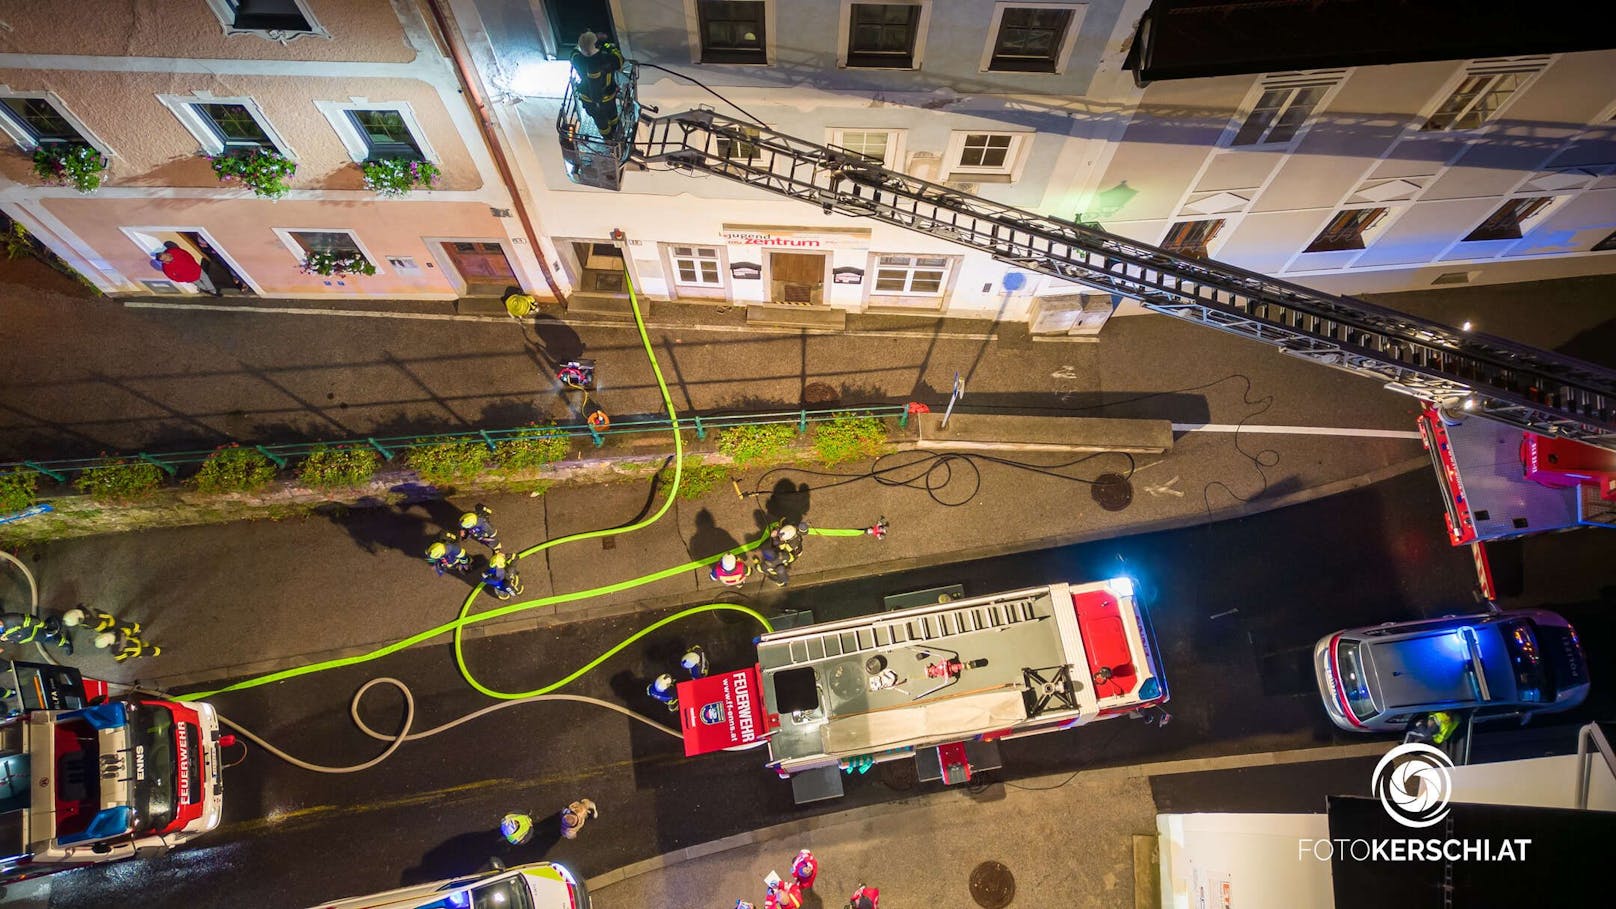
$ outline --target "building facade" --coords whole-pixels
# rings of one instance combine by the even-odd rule
[[[611,37],[638,66],[638,98],[664,113],[705,106],[817,143],[853,150],[897,171],[1041,214],[1095,223],[1133,239],[1347,294],[1608,273],[1616,250],[1616,51],[1580,49],[1494,56],[1349,65],[1340,54],[1286,57],[1286,72],[1215,72],[1140,84],[1130,54],[1164,0],[896,0],[174,0],[153,10],[133,0],[14,0],[0,15],[0,124],[13,149],[0,157],[0,206],[111,295],[196,292],[157,271],[151,253],[173,242],[215,259],[227,291],[263,296],[446,300],[519,288],[580,306],[625,296],[624,270],[648,299],[717,304],[778,304],[808,311],[984,316],[1030,321],[1040,333],[1083,333],[1112,312],[1112,302],[926,234],[833,213],[722,179],[631,165],[616,193],[570,181],[555,131],[577,34],[587,28]],[[277,155],[297,165],[276,201],[217,178],[209,156]],[[90,194],[43,179],[31,156],[74,145],[93,149],[108,165]],[[387,197],[366,187],[363,166],[374,161],[425,162],[442,173],[430,186]],[[332,258],[374,268],[374,274],[320,273]],[[743,160],[759,150],[731,141],[724,154]]]
[[[1610,271],[1616,231],[1616,52],[1588,51],[1212,76],[1137,84],[1126,60],[1152,3],[1136,0],[1086,2],[677,0],[548,3],[533,17],[512,16],[503,0],[454,0],[461,23],[479,20],[479,65],[491,83],[523,98],[503,107],[502,123],[523,144],[524,181],[542,200],[558,268],[570,289],[585,296],[619,291],[613,229],[627,234],[628,271],[649,298],[730,304],[771,302],[869,312],[998,316],[1040,322],[1039,298],[1079,290],[939,239],[841,215],[724,180],[630,167],[617,194],[570,183],[551,137],[571,46],[581,25],[612,36],[640,66],[639,98],[664,113],[706,105],[725,115],[756,117],[782,133],[863,153],[892,169],[1042,214],[1094,222],[1128,237],[1346,294],[1408,290],[1446,284],[1521,281]],[[735,158],[758,153],[743,143],[731,143]],[[560,67],[551,79],[523,77]]]
[[[113,295],[195,294],[200,287],[165,277],[153,255],[173,243],[205,261],[213,284],[223,293],[255,296],[449,299],[543,282],[445,47],[421,7],[378,0],[178,0],[166,3],[17,0],[0,11],[0,137],[11,149],[0,157],[0,207],[104,291]],[[70,175],[53,176],[51,163],[73,148],[106,165],[94,190],[82,193]],[[241,175],[223,180],[213,160],[295,168],[282,188]],[[365,166],[375,161],[394,167],[393,196],[368,187]],[[429,183],[409,181],[426,166],[440,174]]]

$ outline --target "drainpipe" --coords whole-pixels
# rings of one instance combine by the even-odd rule
[[[422,0],[453,59],[459,82],[476,115],[481,132],[518,215],[545,281],[557,302],[565,306],[567,301],[546,260],[547,256],[519,190],[514,171],[504,149],[487,102],[478,88],[474,72],[460,34],[453,24],[453,16],[441,0]]]

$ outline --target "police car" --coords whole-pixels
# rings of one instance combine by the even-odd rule
[[[549,862],[540,862],[508,868],[499,867],[479,875],[412,886],[377,894],[321,904],[313,909],[589,909],[590,902],[583,884],[567,867]]]

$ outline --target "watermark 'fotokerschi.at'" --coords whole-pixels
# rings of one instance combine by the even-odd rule
[[[1381,759],[1372,773],[1372,790],[1390,817],[1408,829],[1430,828],[1447,818],[1450,808],[1453,763],[1444,751],[1423,743],[1405,743],[1394,748]],[[1412,837],[1299,839],[1298,860],[1311,856],[1318,861],[1345,860],[1364,862],[1409,862],[1414,861],[1481,862],[1525,861],[1531,838],[1492,838]]]

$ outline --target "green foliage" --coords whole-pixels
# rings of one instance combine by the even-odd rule
[[[300,269],[304,274],[315,274],[329,276],[374,275],[377,267],[361,253],[337,253],[326,251],[314,251],[308,253]]]
[[[379,454],[371,448],[343,446],[330,447],[322,445],[312,450],[298,469],[298,479],[304,485],[313,489],[323,489],[359,486],[369,481],[374,475],[379,462]]]
[[[26,509],[37,502],[38,472],[28,469],[18,469],[0,473],[0,515]]]
[[[4,235],[5,250],[8,259],[15,259],[23,255],[31,255],[34,251],[31,241],[31,236],[20,222],[11,221]]]
[[[296,163],[274,150],[254,149],[243,154],[225,154],[209,157],[216,176],[223,182],[238,181],[261,197],[277,200],[290,190],[286,180],[296,172]]]
[[[262,490],[274,481],[277,470],[273,462],[258,450],[231,445],[218,449],[203,463],[191,483],[201,493],[247,493]]]
[[[494,461],[502,469],[515,471],[535,469],[565,458],[570,453],[571,447],[570,437],[561,429],[553,424],[543,425],[531,424],[516,435],[495,444]]]
[[[677,496],[682,499],[696,499],[706,494],[728,479],[729,472],[723,465],[706,465],[700,457],[688,457],[683,461],[681,481]],[[673,480],[672,471],[665,471],[658,476],[658,491],[664,493]]]
[[[148,497],[163,483],[163,471],[156,465],[146,461],[112,458],[82,472],[73,484],[77,490],[97,500],[115,502],[130,501]]]
[[[445,485],[475,477],[485,469],[490,453],[482,441],[464,441],[430,442],[424,439],[416,441],[416,447],[410,449],[407,455],[408,465],[416,471],[423,481],[433,485]]]
[[[719,450],[732,458],[737,468],[754,464],[767,463],[783,459],[788,453],[795,437],[795,428],[788,424],[763,424],[729,427],[718,432],[717,445]]]
[[[828,467],[853,459],[877,457],[885,451],[888,440],[888,429],[883,421],[869,414],[837,413],[829,421],[817,424],[813,430],[813,445],[819,460]]]
[[[51,143],[38,146],[32,156],[35,173],[48,183],[55,185],[70,185],[82,193],[91,193],[101,185],[103,173],[108,165],[106,158],[93,148],[87,145],[67,143]]]
[[[440,169],[430,162],[391,158],[370,160],[362,164],[366,187],[384,196],[402,196],[417,188],[428,188],[441,173]]]

